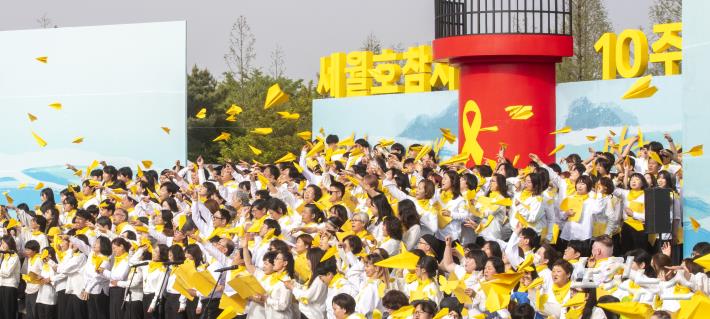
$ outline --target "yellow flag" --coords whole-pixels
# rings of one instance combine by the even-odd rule
[[[226,114],[231,115],[237,115],[241,113],[243,111],[241,107],[237,106],[236,104],[232,104],[228,110],[227,109]]]
[[[551,156],[555,154],[561,150],[564,149],[565,145],[564,144],[560,144],[547,155],[550,156]]]
[[[558,130],[551,132],[550,135],[563,134],[571,132],[572,130],[570,126],[566,126]]]
[[[231,138],[231,134],[226,132],[222,132],[219,136],[212,140],[214,141],[212,142],[225,141]]]
[[[306,141],[310,141],[312,136],[312,133],[309,131],[303,131],[296,134],[299,138],[300,138]]]
[[[152,167],[153,163],[152,161],[148,160],[145,160],[141,161],[141,162],[146,169],[150,169]]]
[[[250,145],[248,145],[248,146],[253,153],[257,156],[263,153],[262,152],[261,150]]]
[[[161,128],[165,133],[170,134],[171,129],[167,127],[161,127]]]
[[[45,147],[47,144],[47,142],[34,132],[31,132],[35,140],[40,147]]]
[[[292,120],[296,120],[300,118],[300,114],[296,113],[291,113],[287,112],[283,111],[285,112],[277,112],[277,114],[281,116],[282,119]]]
[[[275,164],[287,162],[292,162],[296,160],[296,156],[293,153],[289,152],[288,153],[276,161],[275,160]]]
[[[45,64],[48,62],[48,57],[46,56],[41,56],[36,58],[34,58],[38,61]]]
[[[206,108],[201,108],[195,116],[196,118],[200,119],[204,119],[206,116],[207,111]]]
[[[289,99],[289,96],[283,92],[278,84],[273,84],[269,89],[265,100],[264,109],[266,109],[286,103]]]
[[[72,143],[77,144],[79,144],[83,142],[83,137],[79,137],[75,138],[72,142]]]
[[[251,133],[262,135],[268,135],[272,133],[274,129],[270,128],[256,128],[252,130]]]
[[[37,119],[38,118],[34,115],[30,113],[27,113],[28,115],[29,120],[32,122],[36,121]]]
[[[49,105],[49,106],[57,110],[61,110],[62,108],[62,104],[59,102],[54,102],[50,104]]]

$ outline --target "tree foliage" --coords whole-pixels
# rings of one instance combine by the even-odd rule
[[[557,82],[581,81],[601,79],[602,71],[601,65],[602,61],[601,55],[596,52],[594,48],[595,43],[604,33],[613,31],[607,12],[602,0],[572,0],[572,28],[574,39],[574,55],[568,58],[564,58],[562,62],[557,65]]]
[[[202,155],[207,162],[223,161],[229,159],[234,161],[239,160],[266,162],[272,162],[289,152],[297,153],[304,142],[295,133],[310,130],[311,120],[311,101],[317,95],[313,83],[304,84],[302,80],[294,80],[282,77],[275,78],[256,69],[240,79],[236,79],[229,73],[225,74],[225,79],[218,83],[207,71],[193,68],[193,72],[188,76],[188,84],[196,87],[188,89],[188,137],[188,150],[190,159]],[[264,102],[268,89],[275,83],[279,84],[283,91],[289,95],[289,102],[264,111]],[[236,116],[236,122],[228,122],[226,112],[232,104],[240,106],[244,112]],[[284,120],[276,113],[282,111],[301,114],[299,120]],[[251,133],[253,128],[271,127],[274,133],[264,136]],[[211,142],[223,132],[230,133],[231,137],[228,141]],[[208,109],[207,116],[203,119],[198,119],[194,116],[202,106]],[[257,156],[249,150],[249,144],[264,152]]]

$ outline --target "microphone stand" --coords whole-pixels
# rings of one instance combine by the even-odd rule
[[[127,287],[125,289],[123,299],[121,306],[122,310],[126,311],[127,306],[126,308],[127,302],[129,308],[130,304],[132,301],[132,295],[130,290],[135,274],[135,272],[139,270],[138,269],[137,267],[134,267],[129,279]],[[130,307],[127,311],[128,315],[128,319],[131,319],[132,315],[132,314]],[[128,302],[127,301],[126,303],[126,297],[128,297]]]
[[[206,303],[205,307],[202,311],[201,316],[200,314],[200,319],[205,319],[209,310],[209,308],[215,293],[217,285],[218,286],[221,279],[225,272],[221,272],[216,281],[215,285],[214,285],[208,298],[208,302]]]
[[[157,318],[164,318],[165,314],[163,309],[164,305],[163,301],[162,301],[164,293],[167,287],[167,283],[171,272],[170,264],[167,264],[165,274],[161,283],[161,285],[156,297],[156,305],[154,311],[155,313],[157,310]]]

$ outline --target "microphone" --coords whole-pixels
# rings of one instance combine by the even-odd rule
[[[134,268],[144,266],[149,264],[150,261],[143,261],[145,262],[140,262],[132,265],[129,267]]]
[[[236,269],[240,266],[236,265],[234,265],[230,266],[221,268],[215,270],[215,272],[222,272]]]

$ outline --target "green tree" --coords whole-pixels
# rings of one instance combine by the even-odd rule
[[[211,143],[220,145],[219,160],[243,160],[248,161],[255,160],[263,163],[272,162],[289,152],[297,154],[304,141],[297,137],[296,133],[310,130],[312,117],[311,104],[316,95],[315,87],[311,81],[307,85],[301,80],[293,80],[282,77],[276,78],[264,74],[258,70],[253,70],[249,75],[239,80],[235,80],[231,75],[227,74],[222,86],[227,95],[222,104],[216,108],[223,113],[233,104],[240,106],[244,111],[237,116],[237,121],[230,124],[229,130],[223,130],[232,134],[230,139],[223,142]],[[289,101],[285,104],[264,110],[263,106],[267,91],[275,83],[279,84],[283,91],[289,95]],[[296,120],[284,120],[276,113],[281,111],[300,114],[300,118]],[[269,127],[273,128],[273,133],[265,136],[250,133],[254,128]],[[250,151],[249,145],[259,149],[264,152],[257,156]]]
[[[678,22],[682,22],[682,0],[654,0],[654,2],[649,9],[649,17],[651,25],[647,34],[647,38],[649,42],[649,50],[651,50],[650,45],[659,39],[660,35],[653,32],[653,25]],[[648,73],[655,75],[664,75],[665,71],[663,63],[650,63]],[[668,51],[677,51],[677,49],[672,47]],[[681,64],[681,70],[682,68],[682,62]]]
[[[557,65],[557,82],[581,81],[601,79],[602,71],[602,60],[601,55],[596,52],[594,48],[594,44],[604,33],[613,31],[607,12],[602,0],[572,0],[572,28],[574,39],[574,56],[567,58],[563,58],[562,62]]]
[[[226,92],[220,88],[219,83],[207,69],[201,70],[197,66],[193,66],[191,72],[187,77],[187,131],[188,155],[191,160],[202,154],[207,162],[214,162],[219,154],[219,146],[210,142],[214,137],[219,134],[216,125],[220,125],[218,116],[215,112],[216,106],[222,104]],[[198,120],[195,116],[201,108],[207,108],[207,118]]]

